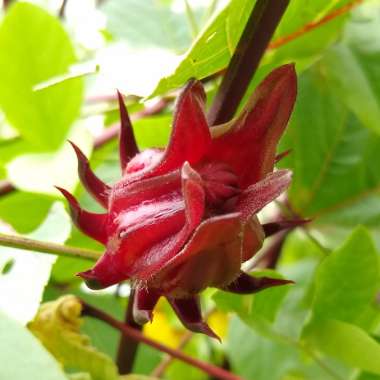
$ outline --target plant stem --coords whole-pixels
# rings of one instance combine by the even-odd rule
[[[62,0],[62,3],[60,7],[58,15],[60,19],[63,19],[65,16],[65,11],[67,3],[68,0]]]
[[[155,368],[151,373],[150,376],[158,378],[162,376],[165,371],[172,362],[175,359],[171,356],[167,354],[162,360]],[[190,331],[186,331],[182,336],[180,341],[176,349],[180,350],[184,349],[187,344],[191,339],[194,335],[194,333]],[[211,314],[215,312],[216,308],[213,307],[204,314],[204,319],[207,320]]]
[[[284,13],[290,0],[257,0],[249,19],[226,71],[226,73],[212,105],[208,117],[210,125],[220,124],[229,121],[234,115],[238,107],[266,49],[274,32]]]
[[[197,359],[187,355],[180,351],[169,347],[162,344],[145,336],[142,332],[122,323],[103,311],[88,304],[81,300],[83,307],[82,315],[96,318],[105,322],[111,326],[119,330],[122,334],[127,336],[136,341],[141,342],[150,346],[173,357],[201,370],[210,375],[222,380],[243,380],[242,378],[221,368],[215,366],[209,363]]]
[[[154,377],[159,378],[161,377],[172,362],[174,358],[173,357],[169,355],[165,355],[165,356],[162,360],[154,369],[150,374],[150,376]],[[180,350],[184,349],[187,344],[192,338],[194,334],[190,331],[186,331],[183,335],[176,349]]]
[[[0,234],[0,246],[2,246],[19,249],[36,252],[52,254],[61,256],[72,257],[79,257],[84,259],[93,260],[97,260],[101,256],[100,252],[92,250],[74,247],[66,246],[54,243],[40,241],[13,235]]]
[[[13,1],[14,0],[3,0],[3,9],[6,10],[7,10],[7,9]]]
[[[132,371],[133,366],[135,357],[137,352],[138,345],[138,341],[125,334],[121,334],[119,343],[116,363],[118,367],[120,375],[127,374]],[[135,294],[135,290],[131,289],[125,315],[125,319],[124,323],[133,329],[141,331],[142,326],[136,323],[133,318],[133,306]]]

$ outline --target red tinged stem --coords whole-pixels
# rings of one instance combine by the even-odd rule
[[[108,196],[110,191],[110,187],[108,186],[97,177],[91,169],[88,160],[78,146],[73,143],[74,142],[69,141],[75,152],[77,156],[78,162],[78,173],[81,181],[83,185],[86,189],[93,197],[96,200],[105,208],[108,209]]]
[[[121,334],[119,342],[116,362],[118,367],[119,372],[121,375],[130,373],[133,369],[134,360],[138,347],[136,340],[125,334]],[[134,321],[133,314],[133,310],[136,296],[136,292],[132,288],[129,296],[128,305],[125,312],[125,324],[132,328],[136,330],[141,331],[142,327]]]
[[[92,306],[81,300],[83,306],[82,315],[96,318],[105,322],[111,326],[119,330],[123,334],[137,341],[145,344],[162,352],[166,353],[171,356],[188,364],[201,370],[209,375],[221,380],[244,380],[244,379],[223,369],[206,362],[194,358],[178,350],[173,349],[147,337],[141,332],[122,323],[103,311]]]
[[[135,138],[130,118],[126,107],[124,101],[122,94],[118,91],[117,91],[119,107],[121,123],[120,127],[119,142],[119,151],[120,161],[122,172],[128,163],[139,151]]]

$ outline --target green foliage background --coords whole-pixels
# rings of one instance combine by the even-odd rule
[[[313,219],[307,229],[294,230],[286,240],[274,275],[294,280],[296,285],[266,290],[257,295],[237,297],[218,291],[207,291],[203,301],[210,308],[216,306],[220,318],[216,326],[227,331],[221,345],[197,335],[186,348],[187,353],[220,365],[227,359],[233,372],[249,380],[380,380],[380,270],[379,263],[380,241],[380,0],[365,0],[362,4],[279,47],[269,48],[247,92],[247,97],[259,81],[273,68],[286,62],[295,62],[299,78],[299,92],[296,108],[279,150],[292,149],[292,153],[279,166],[293,169],[294,177],[288,200],[299,216]],[[117,120],[116,103],[112,100],[93,102],[94,96],[113,94],[116,86],[127,95],[144,95],[146,99],[169,95],[191,77],[205,78],[217,73],[227,66],[255,1],[247,0],[188,2],[187,8],[178,0],[106,0],[96,10],[92,3],[88,15],[74,16],[75,1],[69,1],[65,20],[58,19],[56,2],[36,0],[28,2],[17,1],[0,17],[0,180],[9,180],[17,190],[0,197],[0,232],[15,232],[42,240],[101,250],[99,246],[71,226],[63,201],[52,185],[61,185],[73,191],[85,208],[96,210],[96,206],[78,183],[75,157],[65,140],[72,139],[91,157],[91,165],[100,177],[111,183],[119,177],[116,142],[112,141],[93,151],[94,136]],[[28,253],[0,247],[0,379],[20,379],[61,380],[70,378],[98,380],[93,371],[106,380],[118,378],[107,357],[115,358],[119,334],[100,322],[86,319],[78,331],[89,336],[94,347],[78,346],[78,357],[83,354],[89,367],[66,365],[62,357],[54,357],[28,329],[25,324],[33,319],[41,302],[54,300],[61,295],[76,294],[122,319],[127,296],[117,296],[114,290],[103,293],[88,293],[74,274],[92,265],[89,261]],[[291,0],[290,5],[274,37],[275,42],[351,2],[345,0]],[[140,147],[164,146],[170,132],[171,110],[170,106],[159,114],[135,121],[134,128]],[[169,345],[175,345],[184,331],[167,306],[162,303],[149,333]],[[159,352],[140,345],[133,372],[148,376],[163,357]],[[207,375],[176,361],[165,371],[164,378],[172,380],[205,380]],[[130,96],[127,102],[130,113],[141,111],[142,97]],[[84,33],[96,42],[86,42],[80,29],[86,17],[104,22],[89,25]],[[218,79],[208,83],[207,90],[210,102],[219,83]],[[71,341],[65,338],[61,344],[70,346]]]

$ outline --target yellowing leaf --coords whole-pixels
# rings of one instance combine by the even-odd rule
[[[94,348],[86,335],[81,334],[80,329],[82,322],[81,316],[82,306],[78,298],[71,295],[66,295],[54,301],[43,304],[40,308],[35,318],[28,326],[33,333],[53,355],[62,363],[64,367],[77,369],[81,371],[88,372],[91,376],[92,380],[117,380],[119,377],[116,366],[110,357]]]

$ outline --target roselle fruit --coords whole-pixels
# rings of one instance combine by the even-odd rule
[[[64,189],[59,189],[69,202],[73,221],[81,231],[105,245],[105,252],[92,269],[79,274],[91,289],[100,289],[129,279],[135,291],[133,315],[136,322],[142,324],[152,319],[152,311],[160,296],[166,297],[181,321],[190,330],[217,337],[202,319],[198,294],[207,287],[214,287],[235,293],[248,294],[270,287],[289,283],[290,281],[263,277],[255,278],[241,271],[241,265],[252,257],[261,247],[265,237],[289,226],[295,222],[277,222],[261,225],[256,215],[262,208],[281,194],[290,184],[292,173],[288,170],[274,170],[277,144],[288,122],[296,97],[296,77],[293,65],[284,65],[271,72],[258,87],[240,114],[228,123],[209,127],[205,113],[205,93],[201,82],[192,79],[184,88],[177,101],[170,140],[166,150],[153,148],[139,152],[126,108],[119,93],[119,101],[121,120],[120,143],[121,180],[111,186],[106,185],[91,171],[88,161],[78,147],[72,144],[78,158],[79,176],[86,189],[108,212],[101,215],[82,210],[75,198]]]

